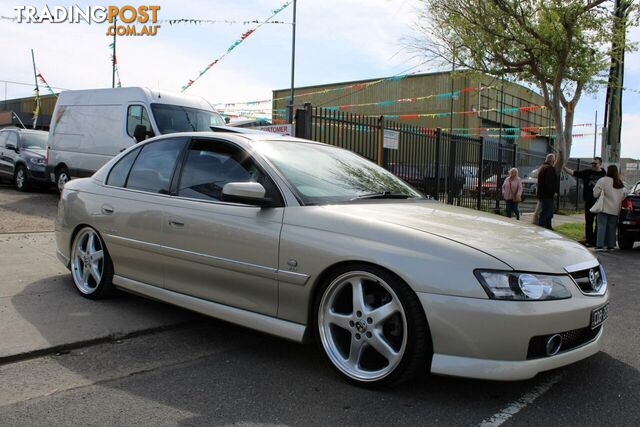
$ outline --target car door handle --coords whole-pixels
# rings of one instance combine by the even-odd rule
[[[101,209],[102,213],[106,215],[109,215],[113,213],[114,211],[112,207],[108,206],[103,206]]]
[[[180,228],[184,227],[185,224],[182,222],[178,221],[174,219],[170,219],[169,221],[169,225],[172,227],[176,228]]]

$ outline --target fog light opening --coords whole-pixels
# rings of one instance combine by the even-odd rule
[[[557,354],[560,350],[562,345],[562,340],[563,342],[561,335],[557,334],[555,334],[548,338],[546,342],[546,352],[547,356],[552,356]]]

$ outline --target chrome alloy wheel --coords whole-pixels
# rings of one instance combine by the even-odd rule
[[[17,189],[23,189],[25,185],[26,177],[26,173],[24,168],[20,167],[17,171],[16,173],[15,184]]]
[[[407,344],[407,322],[405,312],[399,298],[391,287],[382,279],[371,273],[363,271],[354,271],[343,274],[330,283],[320,302],[318,313],[318,325],[320,338],[323,348],[332,362],[342,373],[355,380],[367,382],[379,380],[389,375],[401,363]]]
[[[59,193],[62,193],[65,184],[69,181],[69,177],[67,172],[65,171],[67,170],[62,170],[64,171],[59,172],[57,180],[57,188]]]
[[[73,280],[77,288],[84,294],[90,294],[94,292],[100,283],[104,270],[104,250],[100,239],[95,231],[90,228],[85,228],[79,232],[75,239],[72,251],[72,258],[71,263]]]

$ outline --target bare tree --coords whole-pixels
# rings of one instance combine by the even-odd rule
[[[444,63],[454,62],[467,69],[528,84],[539,89],[555,122],[557,158],[555,168],[560,169],[570,156],[572,141],[572,131],[575,109],[583,93],[596,90],[599,83],[606,80],[612,42],[622,36],[614,22],[610,0],[422,0],[423,4],[417,25],[422,35],[410,44],[428,58]],[[634,19],[637,19],[637,5],[634,5]],[[627,49],[635,47],[628,44]]]

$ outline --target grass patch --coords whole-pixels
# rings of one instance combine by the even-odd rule
[[[573,240],[578,241],[584,239],[585,231],[585,223],[567,223],[563,224],[554,227],[554,231],[564,236]]]
[[[560,209],[556,211],[555,214],[560,215],[566,215],[564,216],[579,214],[583,214],[584,212],[584,210],[576,210],[564,209]]]

